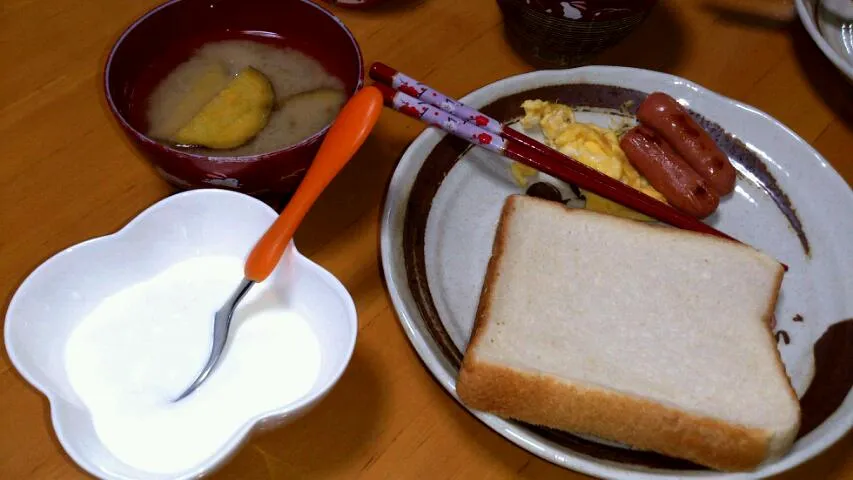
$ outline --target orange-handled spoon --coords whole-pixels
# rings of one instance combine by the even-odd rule
[[[245,267],[245,278],[257,282],[264,281],[275,268],[298,226],[315,201],[331,181],[361,146],[377,121],[383,105],[383,99],[379,91],[374,87],[365,87],[346,104],[331,127],[317,154],[300,185],[281,214],[254,247],[247,260]]]
[[[345,104],[330,128],[304,178],[285,208],[252,249],[246,261],[243,280],[229,299],[215,315],[214,322],[213,343],[208,361],[195,380],[175,401],[181,400],[200,386],[207,378],[218,362],[226,345],[230,324],[236,307],[255,282],[263,282],[276,267],[296,230],[311,207],[322,192],[362,145],[377,121],[383,107],[383,97],[375,87],[365,87],[358,92]]]

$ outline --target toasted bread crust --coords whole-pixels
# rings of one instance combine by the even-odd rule
[[[547,375],[531,374],[505,367],[474,360],[465,364],[457,384],[457,392],[464,403],[472,408],[531,423],[579,433],[588,434],[629,444],[637,448],[654,451],[689,460],[724,471],[752,470],[768,456],[769,434],[764,430],[734,425],[720,420],[693,415],[655,402],[628,395],[572,384]]]
[[[500,275],[501,258],[507,244],[508,225],[518,206],[519,196],[511,196],[507,200],[502,211],[482,290],[473,330],[456,385],[457,393],[464,404],[471,408],[530,423],[622,442],[643,450],[650,450],[685,459],[723,471],[741,471],[753,469],[769,457],[789,448],[793,439],[773,439],[770,431],[733,424],[717,419],[693,414],[636,396],[572,383],[549,375],[527,372],[479,360],[475,352],[492,316],[492,289]],[[780,264],[772,301],[768,302],[765,324],[768,328],[768,339],[774,344],[781,373],[787,377],[784,365],[778,352],[770,325],[784,271]],[[797,401],[796,391],[790,388],[792,398]],[[565,208],[555,204],[554,208]]]
[[[774,280],[774,285],[772,297],[768,303],[766,311],[763,318],[764,323],[767,327],[768,336],[768,340],[773,347],[773,350],[776,354],[776,359],[780,374],[788,380],[787,385],[788,385],[791,398],[799,405],[799,398],[791,382],[791,379],[786,370],[781,354],[776,346],[777,341],[773,329],[774,318],[779,292],[780,292],[785,270],[780,263],[776,277]],[[778,457],[784,454],[794,442],[802,420],[802,412],[798,407],[797,412],[797,426],[788,438],[774,438],[770,440],[769,445],[768,458]]]
[[[473,328],[462,367],[464,369],[465,362],[469,362],[469,357],[473,360],[473,356],[467,353],[472,351],[479,342],[491,312],[492,295],[490,293],[491,288],[495,283],[499,275],[499,263],[506,245],[507,237],[507,223],[516,210],[517,194],[508,197],[503,207],[496,232],[491,255],[486,272]]]

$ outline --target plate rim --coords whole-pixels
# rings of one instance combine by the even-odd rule
[[[842,58],[828,42],[824,37],[817,24],[817,20],[810,11],[810,6],[806,4],[806,0],[795,0],[796,9],[801,22],[809,34],[812,40],[819,48],[822,52],[835,66],[840,71],[851,81],[853,81],[853,64]]]
[[[495,415],[470,409],[460,401],[455,390],[455,379],[447,369],[446,361],[437,354],[434,342],[418,329],[406,300],[403,296],[411,296],[406,283],[399,285],[395,278],[395,267],[399,267],[396,238],[393,232],[398,218],[405,219],[406,207],[414,178],[406,178],[405,166],[415,154],[415,150],[425,144],[433,146],[448,134],[433,127],[427,127],[409,144],[401,155],[389,182],[381,216],[380,245],[383,274],[396,315],[410,343],[430,373],[455,400],[458,404],[488,427],[522,449],[556,465],[591,475],[638,480],[683,477],[700,478],[750,479],[765,478],[791,469],[813,458],[834,444],[853,427],[853,410],[836,422],[836,427],[826,432],[820,444],[811,445],[796,457],[786,457],[752,472],[726,473],[711,471],[656,470],[630,469],[619,463],[592,458],[578,452],[567,454],[560,452],[546,439],[541,439]],[[768,114],[754,107],[717,93],[687,79],[666,73],[630,67],[598,65],[559,70],[534,71],[506,77],[473,90],[459,100],[477,106],[471,99],[482,94],[486,88],[498,88],[542,76],[547,77],[564,75],[580,76],[586,73],[628,78],[632,73],[656,77],[663,83],[676,84],[753,115],[784,133],[811,153],[807,161],[827,169],[827,180],[847,188],[849,202],[853,205],[853,191],[830,163],[807,142],[788,127]],[[849,392],[845,404],[851,399]]]

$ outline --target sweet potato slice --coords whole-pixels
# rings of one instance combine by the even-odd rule
[[[239,72],[230,83],[211,100],[185,125],[174,136],[172,140],[179,144],[201,146],[217,149],[228,149],[243,145],[259,133],[267,124],[275,99],[273,88],[267,77],[254,68],[249,67]]]
[[[187,124],[200,110],[222,90],[227,86],[233,77],[228,72],[224,64],[216,62],[201,65],[197,70],[182,66],[178,68],[186,68],[194,73],[183,76],[187,77],[191,86],[177,102],[168,102],[166,106],[168,114],[160,117],[164,119],[152,127],[148,134],[154,138],[170,140],[180,128]],[[172,81],[172,88],[180,87],[176,82]],[[196,62],[197,66],[202,62]]]

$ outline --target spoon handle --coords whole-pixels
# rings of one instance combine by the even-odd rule
[[[263,282],[275,268],[297,228],[315,201],[331,181],[362,145],[378,119],[383,106],[382,94],[374,87],[368,86],[356,93],[344,106],[330,128],[306,174],[295,193],[279,216],[255,245],[248,257],[245,266],[245,277],[255,282]]]

